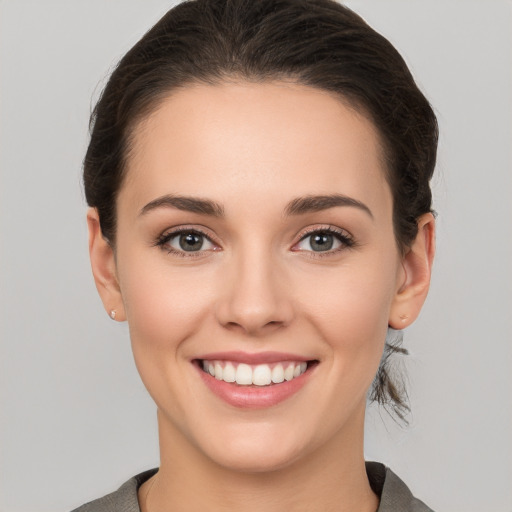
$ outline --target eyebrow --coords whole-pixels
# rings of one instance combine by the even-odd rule
[[[373,219],[374,217],[369,207],[360,201],[350,197],[340,194],[333,194],[329,195],[313,195],[296,198],[289,203],[285,209],[285,215],[299,215],[307,213],[320,211],[335,207],[355,207],[365,212]]]
[[[374,217],[370,209],[362,202],[353,198],[340,194],[333,194],[329,195],[312,195],[300,197],[294,199],[288,203],[284,210],[284,216],[290,216],[301,215],[307,213],[316,212],[336,207],[355,207],[365,212],[373,219]],[[141,210],[139,215],[144,215],[153,210],[165,207],[175,208],[180,210],[221,218],[225,215],[224,207],[220,204],[214,201],[208,199],[177,195],[164,195],[146,204]]]
[[[154,200],[145,205],[141,210],[139,215],[143,215],[153,210],[164,207],[170,207],[185,211],[216,217],[224,217],[224,208],[219,204],[211,200],[186,196],[170,195],[165,195]]]

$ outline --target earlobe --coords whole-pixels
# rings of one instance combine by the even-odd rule
[[[429,289],[432,265],[435,252],[435,219],[431,213],[427,213],[418,218],[418,233],[402,260],[404,280],[397,290],[391,308],[389,320],[389,326],[395,329],[402,329],[408,326],[417,318],[425,300]]]
[[[96,208],[89,208],[87,215],[87,220],[89,236],[89,251],[92,271],[97,289],[107,313],[114,319],[120,321],[125,320],[125,315],[121,293],[117,276],[114,250],[109,243],[103,236],[101,232],[99,216]],[[116,311],[113,316],[112,311]]]

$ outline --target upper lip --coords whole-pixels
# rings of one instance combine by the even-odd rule
[[[249,353],[241,351],[225,351],[205,354],[194,359],[213,361],[215,360],[220,361],[229,361],[254,365],[259,364],[265,364],[276,363],[286,361],[291,361],[306,362],[315,359],[291,353],[277,352],[270,351],[257,353]]]

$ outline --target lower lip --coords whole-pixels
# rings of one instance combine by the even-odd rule
[[[309,366],[305,373],[289,381],[285,381],[279,384],[274,384],[266,386],[247,386],[230,383],[216,379],[209,374],[203,371],[198,364],[195,364],[203,381],[214,394],[229,404],[236,407],[252,409],[267,408],[278,404],[289,398],[296,393],[305,385],[309,378],[313,368]]]

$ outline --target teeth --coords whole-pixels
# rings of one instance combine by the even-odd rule
[[[287,367],[284,371],[284,379],[287,381],[289,381],[293,379],[294,375],[294,366],[293,364],[288,366]]]
[[[252,384],[252,370],[250,366],[246,364],[239,364],[236,370],[236,375],[235,379],[237,384],[242,385],[248,385]]]
[[[234,383],[241,385],[267,386],[273,384],[277,384],[297,378],[307,370],[307,362],[289,362],[279,363],[272,365],[262,364],[253,366],[239,362],[239,364],[227,361],[209,361],[203,360],[202,365],[203,370],[218,380],[222,380],[229,383]]]
[[[236,381],[236,370],[234,366],[230,363],[229,362],[224,366],[223,373],[223,380],[226,382],[231,383]]]
[[[284,370],[282,365],[278,364],[273,368],[271,376],[271,379],[273,383],[280,383],[284,381]]]
[[[267,365],[258,365],[254,370],[252,374],[252,384],[259,386],[263,386],[271,384],[271,368]]]

